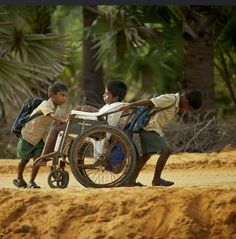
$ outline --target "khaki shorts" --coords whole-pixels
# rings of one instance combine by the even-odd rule
[[[142,154],[152,154],[159,153],[163,150],[167,148],[170,148],[168,144],[165,140],[164,137],[162,137],[157,133],[154,131],[146,131],[142,129],[141,129],[139,133],[141,146],[142,150]]]
[[[40,142],[35,145],[30,144],[29,142],[23,139],[22,135],[21,134],[18,140],[17,149],[17,158],[26,159],[36,158],[40,156],[42,152],[44,147],[44,143],[42,139],[41,140]]]

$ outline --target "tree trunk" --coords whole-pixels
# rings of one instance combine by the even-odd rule
[[[103,75],[103,71],[102,67],[96,68],[98,63],[96,59],[97,49],[93,46],[97,43],[92,40],[90,36],[87,36],[87,29],[92,23],[96,19],[96,15],[92,12],[91,12],[84,7],[83,8],[84,30],[83,44],[83,48],[82,81],[82,85],[81,100],[82,104],[89,104],[97,107],[101,107],[104,104],[102,94],[103,96],[104,90]]]
[[[215,118],[216,114],[215,104],[214,85],[214,70],[213,53],[213,49],[212,38],[207,33],[207,41],[205,36],[201,38],[197,38],[187,41],[186,73],[186,83],[185,87],[188,89],[198,89],[202,91],[202,106],[199,112],[191,112],[190,116],[191,118],[191,122],[196,124],[193,134],[192,139],[197,139],[200,143],[202,140],[200,139],[208,139],[205,144],[205,148],[200,149],[198,144],[192,145],[195,151],[202,151],[211,149],[214,146],[218,139],[218,136],[216,128],[216,122]]]
[[[213,53],[213,49],[212,38],[209,36],[208,41],[203,38],[193,39],[187,42],[186,70],[186,78],[185,87],[188,89],[198,89],[202,91],[203,95],[203,102],[202,109],[204,110],[215,109],[214,82],[214,72]]]

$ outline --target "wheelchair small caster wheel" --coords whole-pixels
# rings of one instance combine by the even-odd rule
[[[63,189],[67,187],[69,182],[69,173],[67,171],[59,169],[56,170],[53,171],[52,170],[48,176],[48,183],[51,188],[59,188]]]

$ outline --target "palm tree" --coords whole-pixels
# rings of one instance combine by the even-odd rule
[[[111,77],[125,79],[131,87],[133,86],[134,90],[141,89],[136,97],[142,93],[144,88],[147,93],[151,94],[155,91],[162,92],[168,90],[175,90],[179,87],[176,82],[176,77],[181,78],[183,66],[182,62],[183,54],[183,41],[179,40],[182,32],[174,23],[167,29],[161,18],[153,22],[152,16],[143,14],[143,16],[140,15],[146,8],[130,6],[101,6],[97,9],[89,7],[88,10],[92,11],[98,15],[96,22],[90,27],[90,34],[97,40],[98,54],[98,61],[104,65],[104,77],[105,81]],[[170,35],[178,39],[177,41],[164,41]]]
[[[32,88],[34,91],[34,95],[46,90],[39,86],[43,82],[55,79],[62,70],[66,60],[65,56],[66,54],[64,46],[65,41],[65,37],[56,34],[50,33],[45,34],[32,32],[31,24],[26,21],[27,15],[30,16],[32,12],[22,8],[14,8],[2,6],[0,8],[0,22],[1,26],[0,31],[0,98],[1,111],[5,111],[4,105],[8,104],[15,105],[23,100],[20,99],[33,95]]]
[[[124,76],[133,80],[141,79],[142,83],[138,86],[147,89],[146,85],[150,85],[152,90],[154,89],[153,85],[157,85],[158,90],[169,90],[185,88],[199,88],[203,93],[203,109],[207,110],[215,108],[215,95],[214,56],[214,48],[219,36],[225,31],[225,27],[231,22],[231,27],[234,13],[234,7],[229,7],[193,6],[189,7],[185,6],[167,6],[163,7],[159,6],[123,6],[109,7],[101,7],[96,12],[99,16],[96,22],[93,26],[93,34],[99,42],[99,51],[98,58],[108,70],[106,61],[114,64],[110,71],[120,72],[125,71]],[[233,100],[235,101],[232,84],[228,81],[226,82]],[[222,56],[221,59],[221,74],[225,75],[223,67]],[[230,49],[228,48],[220,47],[223,49]],[[220,56],[219,51],[217,55]]]
[[[203,108],[208,109],[214,108],[215,104],[214,85],[214,72],[213,49],[214,38],[213,34],[214,24],[216,16],[210,7],[193,7],[191,8],[184,8],[183,11],[184,14],[183,29],[184,30],[183,35],[186,41],[186,57],[185,61],[186,67],[186,78],[184,83],[187,88],[197,88],[201,90],[204,94]]]

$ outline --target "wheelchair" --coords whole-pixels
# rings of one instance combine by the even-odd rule
[[[85,187],[99,188],[108,187],[117,187],[125,185],[134,172],[137,158],[137,150],[135,145],[127,133],[118,127],[109,125],[107,119],[108,115],[118,112],[118,110],[114,108],[106,112],[86,112],[74,110],[71,111],[72,119],[67,122],[65,131],[61,132],[56,144],[58,145],[57,149],[53,152],[43,156],[45,158],[52,159],[51,171],[48,177],[48,185],[52,188],[67,188],[69,181],[69,174],[65,169],[66,164],[69,164],[71,171],[78,182]],[[127,117],[130,113],[122,115]]]

